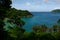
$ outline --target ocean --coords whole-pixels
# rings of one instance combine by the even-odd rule
[[[32,27],[35,25],[40,25],[44,24],[48,26],[46,27],[51,27],[55,24],[56,24],[58,20],[60,17],[60,13],[47,12],[31,12],[33,16],[30,18],[22,18],[22,19],[25,23],[26,24],[22,27],[27,31],[32,31]]]

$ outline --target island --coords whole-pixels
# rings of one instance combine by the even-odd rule
[[[51,11],[53,12],[60,12],[60,9],[55,9],[53,10]]]

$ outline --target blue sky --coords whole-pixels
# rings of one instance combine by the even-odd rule
[[[12,2],[12,7],[16,8],[17,9],[25,10],[34,11],[50,11],[54,9],[60,9],[60,0],[12,0],[13,4]]]

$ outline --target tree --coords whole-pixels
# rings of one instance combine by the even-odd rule
[[[43,35],[39,38],[42,40],[56,40],[54,36],[52,34],[48,33],[47,33]]]
[[[4,34],[5,33],[3,28],[4,24],[3,21],[6,16],[7,11],[6,13],[6,11],[11,7],[10,4],[12,3],[11,0],[0,0],[0,30],[1,34],[0,32],[1,40],[3,40],[5,39],[2,39],[2,35],[5,35]],[[2,34],[2,33],[3,33],[3,34]]]
[[[37,25],[33,26],[33,31],[38,32],[46,32],[47,31],[47,27],[44,23],[44,25]]]
[[[8,19],[11,19],[9,21],[14,23],[15,24],[19,27],[21,27],[26,23],[22,20],[21,19],[21,18],[29,16],[30,17],[33,15],[29,12],[24,10],[18,10],[14,8],[9,8],[11,9],[7,11],[8,14],[7,15]]]
[[[53,27],[53,32],[58,32],[58,28],[59,28],[57,24],[53,25],[52,29]]]
[[[43,25],[42,26],[41,24],[42,32],[46,32],[48,28],[47,27],[45,24]]]
[[[8,32],[10,36],[11,37],[15,39],[13,40],[20,40],[23,36],[23,32],[24,34],[25,30],[18,27],[10,27],[10,30],[9,28]],[[10,37],[10,39],[11,39],[11,38]]]

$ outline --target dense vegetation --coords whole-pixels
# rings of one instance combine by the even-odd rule
[[[52,10],[52,12],[60,12],[60,9],[54,9],[56,10]]]
[[[32,30],[33,28],[33,31],[31,32],[26,32],[25,29],[22,28],[25,23],[23,20],[20,19],[23,17],[32,17],[32,14],[26,10],[18,10],[14,8],[11,8],[10,4],[11,5],[12,4],[11,0],[0,0],[0,40],[60,40],[60,18],[57,23],[58,24],[55,24],[51,27],[53,28],[48,28],[45,24],[43,25],[37,25],[33,26]],[[4,21],[7,17],[7,22],[11,24],[12,24],[12,23],[16,25],[12,27],[11,26],[7,27],[10,29],[7,30],[3,27],[5,27]]]

